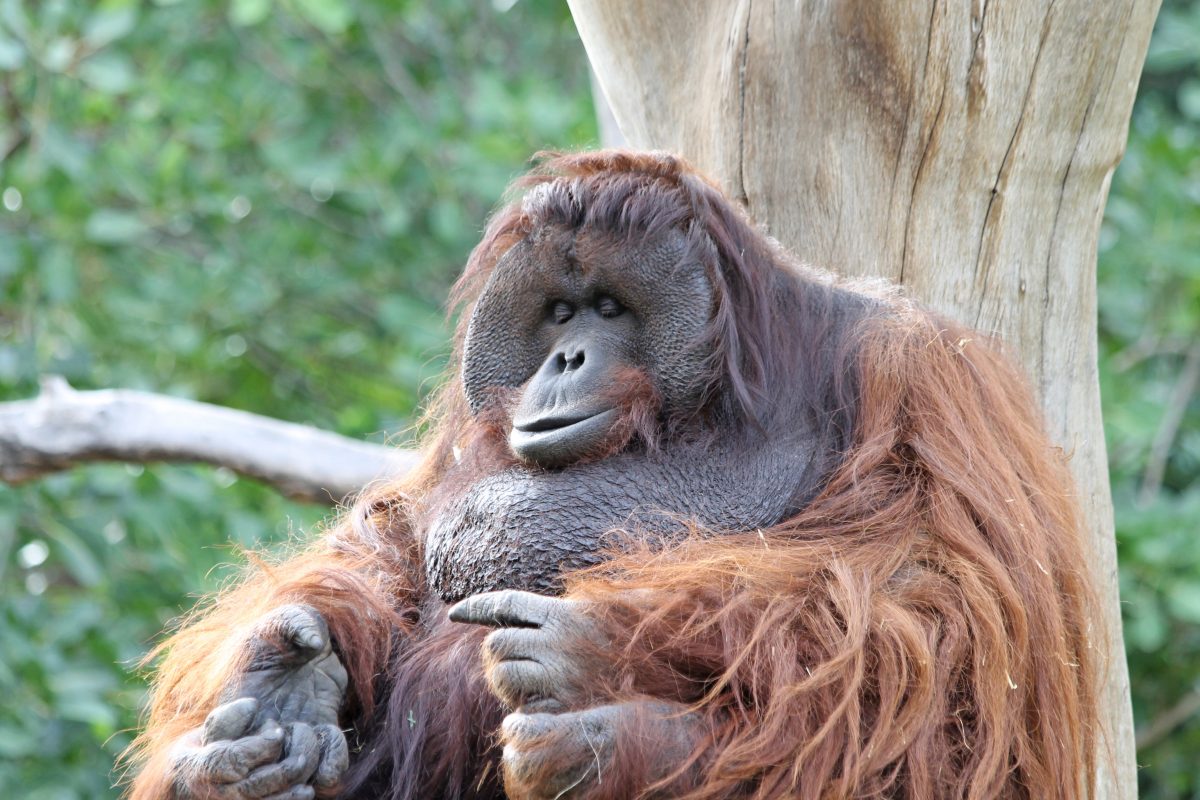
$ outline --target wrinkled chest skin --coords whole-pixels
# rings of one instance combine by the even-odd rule
[[[689,520],[715,532],[752,530],[777,524],[805,500],[818,479],[808,442],[793,440],[737,451],[715,448],[667,452],[653,458],[632,453],[552,471],[516,466],[475,482],[464,494],[448,502],[425,527],[425,568],[431,590],[449,603],[480,592],[509,588],[555,593],[562,573],[596,564],[603,553],[620,543],[611,533],[617,528],[641,537],[669,541],[682,535]]]

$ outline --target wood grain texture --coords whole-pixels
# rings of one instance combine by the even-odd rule
[[[1091,567],[1102,590],[1110,648],[1106,708],[1113,759],[1096,784],[1099,798],[1136,797],[1132,722],[1118,602],[1115,548],[1097,377],[1095,269],[1098,231],[1112,173],[1124,150],[1130,113],[1159,0],[1051,0],[878,3],[867,0],[680,0],[568,0],[601,87],[630,145],[678,151],[710,174],[779,240],[805,259],[848,275],[877,275],[897,281],[930,307],[1002,337],[1025,367],[1042,401],[1051,432],[1071,456],[1093,540]]]

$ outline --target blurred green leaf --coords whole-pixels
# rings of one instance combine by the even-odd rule
[[[33,154],[34,159],[41,157],[49,164],[61,170],[68,176],[74,178],[82,178],[91,167],[89,159],[91,154],[87,144],[71,132],[53,124],[49,124],[42,132],[40,142],[41,152]]]
[[[54,72],[65,72],[73,62],[79,50],[79,41],[67,36],[59,36],[50,40],[43,49],[40,55],[40,61],[45,68]]]
[[[9,725],[0,725],[0,756],[12,759],[21,758],[34,754],[38,748],[37,740],[26,730]]]
[[[105,244],[125,244],[138,239],[146,233],[147,227],[136,214],[112,209],[98,209],[88,217],[86,225],[86,237],[92,241]]]
[[[80,78],[93,87],[103,92],[114,94],[124,93],[132,86],[135,75],[132,63],[127,57],[119,53],[105,52],[88,58],[79,66],[78,73]]]
[[[12,71],[24,66],[26,53],[24,47],[15,39],[4,36],[0,30],[0,70]]]
[[[1167,603],[1174,616],[1182,621],[1200,625],[1200,583],[1187,582],[1176,585],[1167,597]]]
[[[346,0],[293,0],[303,16],[319,29],[328,34],[339,34],[345,31],[354,18],[353,10]]]
[[[249,26],[257,24],[265,19],[271,11],[271,0],[232,0],[229,13],[231,22],[236,25],[243,26]]]
[[[83,39],[92,49],[100,49],[132,32],[137,20],[137,5],[131,2],[119,4],[107,3],[89,16],[83,30]]]
[[[1181,84],[1178,94],[1178,101],[1180,109],[1185,116],[1194,121],[1200,121],[1200,78],[1185,81]]]
[[[64,525],[47,521],[43,524],[48,535],[56,544],[70,575],[83,587],[94,587],[100,584],[104,577],[104,571],[99,561],[77,534]]]
[[[78,288],[76,265],[71,261],[72,253],[67,247],[50,247],[45,250],[38,262],[38,275],[45,300],[51,303],[65,303],[76,299]]]

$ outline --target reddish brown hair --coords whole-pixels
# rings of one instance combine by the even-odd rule
[[[704,768],[705,782],[685,797],[1079,798],[1089,796],[1097,741],[1097,662],[1084,555],[1072,487],[1060,453],[1049,446],[1022,380],[1009,364],[972,335],[898,303],[889,319],[871,324],[858,355],[862,385],[854,447],[818,497],[793,518],[771,529],[715,539],[694,538],[666,553],[635,552],[570,580],[570,592],[599,603],[616,641],[625,642],[611,694],[622,697],[691,688],[686,699],[708,718],[718,737],[692,756]],[[652,608],[630,589],[653,590]]]

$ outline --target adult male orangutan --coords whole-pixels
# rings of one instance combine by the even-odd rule
[[[301,553],[262,568],[202,606],[161,646],[148,725],[136,744],[134,798],[636,798],[1082,798],[1088,793],[1097,735],[1095,654],[1079,524],[1062,455],[1049,444],[1022,378],[983,338],[923,311],[883,285],[847,283],[795,262],[684,161],[663,153],[602,152],[549,156],[517,184],[519,198],[495,214],[452,298],[463,311],[452,374],[433,404],[423,464],[413,475],[366,490],[345,516]]]

